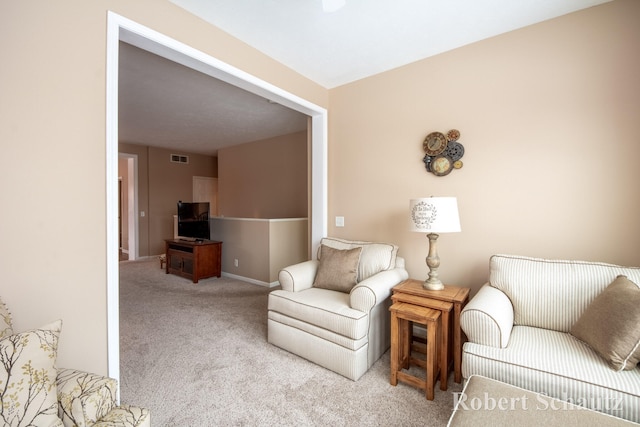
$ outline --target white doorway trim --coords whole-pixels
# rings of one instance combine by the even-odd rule
[[[107,26],[106,101],[106,162],[107,282],[108,371],[110,377],[120,380],[119,339],[119,315],[118,224],[117,220],[118,198],[118,82],[119,42],[123,41],[199,71],[253,93],[274,101],[311,117],[311,238],[312,254],[327,231],[327,153],[328,115],[326,109],[312,103],[193,48],[110,11],[109,10]]]

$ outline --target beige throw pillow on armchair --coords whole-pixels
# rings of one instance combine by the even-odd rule
[[[345,250],[340,250],[321,244],[319,264],[314,282],[313,287],[326,289],[349,293],[357,283],[358,266],[362,249],[361,247]]]

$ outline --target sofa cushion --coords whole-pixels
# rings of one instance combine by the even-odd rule
[[[386,243],[378,243],[359,241],[352,241],[334,238],[323,238],[320,244],[337,249],[352,249],[358,247],[362,248],[358,270],[357,282],[364,280],[381,271],[395,268],[398,246]],[[320,259],[321,253],[320,247],[318,253],[318,259]]]
[[[44,427],[63,427],[62,421],[58,417],[58,407],[56,391],[56,368],[57,348],[62,322],[58,320],[41,328],[15,334],[0,339],[0,384],[5,391],[2,397],[2,410],[3,420],[9,427],[26,425]]]
[[[0,339],[9,336],[13,334],[12,323],[11,315],[8,309],[2,300],[0,298]]]
[[[321,245],[320,251],[321,254],[317,271],[313,286],[314,287],[349,293],[356,283],[359,262],[362,248],[358,247],[351,249],[346,249],[342,250],[333,248],[329,246]]]
[[[640,367],[628,371],[614,372],[593,349],[570,334],[546,329],[522,326],[514,326],[508,346],[504,348],[491,347],[466,341],[463,348],[462,369],[464,379],[475,373],[564,400],[571,399],[591,408],[619,417],[638,422],[640,414]]]
[[[619,275],[624,275],[635,282],[640,284],[640,267],[625,267],[603,263],[579,261],[553,260],[505,255],[493,255],[490,261],[490,283],[508,296],[514,306],[514,324],[544,328],[564,332],[568,332],[590,303]]]
[[[616,278],[589,306],[571,329],[570,333],[590,346],[607,361],[610,366],[617,371],[623,370],[634,369],[638,363],[640,358],[640,288],[626,277],[621,275]]]

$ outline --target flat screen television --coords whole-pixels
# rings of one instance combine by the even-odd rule
[[[209,218],[210,206],[209,202],[184,202],[180,201],[177,203],[178,225],[178,237],[197,239],[210,239],[210,233]]]

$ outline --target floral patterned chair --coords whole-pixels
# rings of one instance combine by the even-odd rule
[[[0,425],[13,427],[26,426],[55,427],[150,427],[150,414],[147,409],[125,405],[117,406],[117,380],[98,375],[70,369],[56,368],[57,347],[62,321],[58,320],[40,328],[20,333],[14,333],[10,314],[5,304],[0,299]]]

